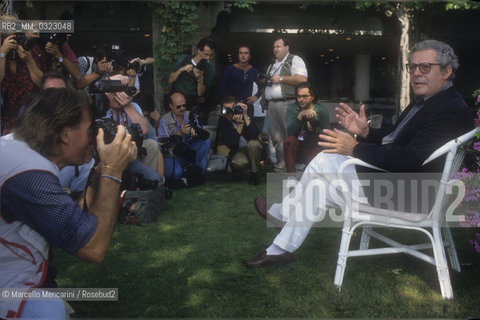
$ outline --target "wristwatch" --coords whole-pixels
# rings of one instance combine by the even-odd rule
[[[59,59],[58,57],[58,61],[61,63],[63,63],[64,59],[62,55]]]
[[[283,77],[280,77],[279,80],[279,82],[283,82]]]
[[[0,58],[5,58],[5,54],[1,53],[0,54]]]

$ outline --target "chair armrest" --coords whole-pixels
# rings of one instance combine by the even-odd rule
[[[353,158],[353,157],[348,160],[344,161],[340,166],[339,169],[339,173],[344,173],[346,168],[352,165],[357,165],[373,169],[385,172],[387,172],[387,170],[382,169],[357,158]]]
[[[441,147],[436,150],[423,162],[422,166],[451,151],[455,153],[457,152],[457,150],[458,146],[466,143],[470,141],[474,136],[478,128],[476,128],[459,137],[448,142]]]
[[[422,166],[423,166],[434,160],[443,155],[449,152],[455,145],[455,141],[450,141],[450,142],[444,145],[436,150],[423,162]]]

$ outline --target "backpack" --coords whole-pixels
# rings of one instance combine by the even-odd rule
[[[131,224],[140,226],[144,226],[157,220],[161,212],[165,211],[165,194],[164,187],[160,186],[152,190],[131,191],[127,190],[122,191],[120,198],[120,208],[119,219],[121,223],[127,224]]]

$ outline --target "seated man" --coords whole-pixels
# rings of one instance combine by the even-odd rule
[[[103,131],[99,130],[96,140],[96,148],[102,164],[97,167],[92,184],[96,185],[95,190],[91,187],[87,190],[87,210],[82,210],[60,186],[57,172],[66,166],[81,165],[92,157],[93,150],[91,132],[90,99],[85,92],[62,88],[52,88],[35,92],[29,99],[25,111],[13,129],[13,133],[0,138],[0,194],[1,208],[0,231],[0,287],[30,290],[49,290],[37,288],[46,286],[49,268],[50,246],[59,247],[85,261],[98,263],[103,260],[110,243],[118,215],[118,206],[120,179],[122,172],[130,162],[136,158],[137,149],[123,126],[118,126],[118,132],[113,143],[105,145]],[[59,298],[52,300],[27,299],[0,300],[0,318],[24,318],[65,319],[67,315],[64,302]]]
[[[160,120],[158,131],[158,137],[165,139],[175,139],[176,147],[174,150],[174,154],[164,159],[165,165],[165,176],[168,181],[176,180],[182,177],[184,168],[189,164],[193,163],[197,170],[201,171],[202,178],[205,173],[210,146],[209,133],[202,129],[198,120],[190,111],[186,111],[186,102],[183,94],[177,92],[170,95],[169,106],[171,111],[164,114]]]
[[[143,178],[151,181],[155,180],[159,182],[163,182],[163,156],[159,150],[158,145],[153,127],[147,121],[138,105],[132,102],[132,97],[124,92],[109,92],[105,94],[108,100],[110,108],[107,111],[105,117],[113,120],[118,124],[125,125],[129,131],[132,124],[138,124],[144,136],[143,143],[143,148],[147,151],[142,154],[139,149],[140,158],[130,164],[127,170],[131,176],[136,175],[142,175]],[[108,78],[108,80],[120,80],[122,85],[126,86],[128,82],[128,77],[120,75],[115,75]],[[133,134],[133,132],[128,133]]]
[[[443,166],[441,157],[425,166],[421,165],[432,152],[450,140],[473,129],[473,120],[467,105],[453,85],[452,80],[458,67],[458,60],[452,48],[446,44],[435,40],[426,40],[415,45],[410,53],[406,67],[410,75],[410,83],[415,95],[415,101],[408,106],[402,114],[393,129],[375,129],[368,126],[365,114],[365,106],[362,105],[358,114],[343,102],[337,110],[337,117],[341,125],[351,133],[357,135],[357,141],[350,134],[337,130],[324,130],[320,137],[323,141],[318,144],[326,149],[314,158],[307,167],[299,185],[305,186],[310,179],[318,179],[326,184],[332,183],[328,173],[336,173],[341,164],[352,156],[391,172],[437,172],[442,170]],[[282,213],[282,205],[276,203],[267,211],[265,199],[257,198],[254,203],[260,215],[265,218],[270,215],[279,220],[288,220],[270,247],[259,256],[242,261],[246,266],[257,267],[291,262],[295,259],[293,252],[299,248],[310,231],[315,219],[307,218],[305,210],[299,214],[293,211]],[[312,206],[318,209],[317,218],[323,218],[328,207],[342,207],[346,204],[333,194],[327,193],[322,201],[318,201]],[[362,202],[362,189],[358,188],[351,196],[354,202]],[[350,177],[357,179],[356,171],[352,168],[349,173]],[[302,194],[298,207],[305,201],[305,194]],[[289,199],[290,195],[283,199],[286,205]]]
[[[222,100],[223,115],[218,119],[216,142],[217,149],[216,153],[223,154],[227,156],[231,164],[233,172],[233,178],[236,179],[239,171],[250,164],[250,175],[249,184],[258,185],[258,166],[262,156],[263,147],[259,139],[259,130],[255,124],[255,120],[247,115],[247,105],[239,102],[237,103],[235,97],[228,96]]]
[[[288,106],[286,117],[287,135],[283,144],[286,171],[290,173],[295,172],[295,164],[298,163],[308,164],[322,149],[318,144],[319,140],[319,134],[324,129],[329,129],[329,114],[327,109],[322,105],[315,103],[317,97],[312,85],[307,82],[299,84],[296,88],[296,102]]]

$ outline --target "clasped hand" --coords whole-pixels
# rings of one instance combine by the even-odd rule
[[[121,176],[122,172],[126,169],[127,165],[137,158],[137,148],[135,142],[131,141],[131,135],[126,130],[124,126],[120,125],[117,128],[117,132],[113,141],[109,144],[104,144],[104,134],[103,129],[99,129],[96,139],[97,145],[97,149],[101,162],[115,172],[111,172],[117,176]]]

